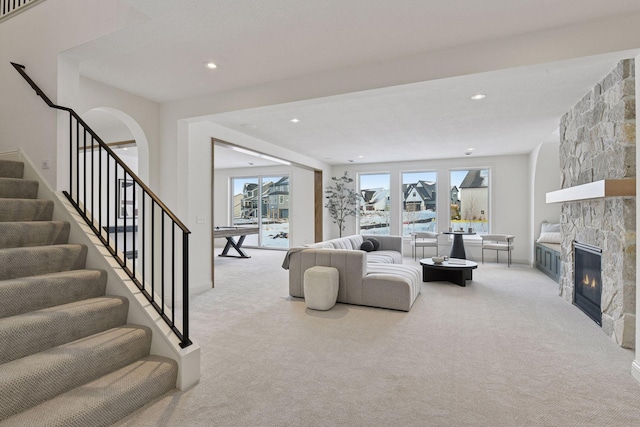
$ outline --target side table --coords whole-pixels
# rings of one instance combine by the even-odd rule
[[[450,258],[466,259],[466,254],[464,246],[463,237],[465,235],[475,235],[475,232],[455,231],[442,232],[442,234],[453,235],[453,242],[450,253]]]

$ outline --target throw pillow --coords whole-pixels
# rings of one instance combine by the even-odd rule
[[[537,241],[539,243],[553,243],[557,244],[561,243],[561,239],[560,232],[544,232],[540,234],[540,236]]]
[[[371,237],[366,240],[370,241],[373,245],[374,251],[375,251],[379,250],[380,246],[380,244],[379,240],[373,237]]]
[[[361,244],[360,249],[367,252],[370,252],[374,250],[374,246],[372,242],[368,240],[366,240]]]
[[[556,232],[560,232],[560,224],[558,223],[553,223],[543,222],[541,225],[541,233],[546,233],[551,232],[555,233]]]

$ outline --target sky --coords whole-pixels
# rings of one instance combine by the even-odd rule
[[[258,184],[258,177],[248,177],[246,178],[232,178],[233,192],[234,195],[242,194],[245,183],[253,183]],[[282,175],[277,177],[262,177],[262,182],[266,184],[266,183],[271,182],[276,182],[282,178]]]
[[[385,188],[389,189],[390,183],[389,174],[383,173],[379,174],[360,174],[360,189]],[[430,172],[425,172],[403,173],[403,184],[414,183],[419,180],[430,181],[436,181],[437,172],[434,171]],[[460,184],[468,172],[468,170],[455,170],[451,172],[451,185],[460,186]]]
[[[390,186],[390,175],[387,173],[381,173],[379,174],[360,174],[360,189],[366,189],[383,188],[388,189]],[[411,172],[402,174],[403,184],[414,183],[420,180],[436,182],[437,172],[432,171],[430,172]],[[241,194],[245,183],[258,183],[258,177],[249,177],[247,178],[233,178],[233,195]],[[451,184],[458,187],[468,172],[468,170],[454,170],[450,172],[451,176]],[[276,181],[282,177],[263,177],[263,182]]]

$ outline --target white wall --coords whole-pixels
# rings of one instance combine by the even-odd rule
[[[358,173],[387,172],[391,174],[390,178],[392,204],[391,209],[392,218],[401,218],[401,172],[437,170],[437,201],[438,227],[440,232],[448,230],[449,200],[449,169],[490,168],[490,219],[491,233],[512,234],[516,235],[513,261],[519,263],[530,263],[532,241],[529,224],[529,207],[531,202],[529,196],[529,162],[527,154],[517,156],[489,157],[468,157],[456,159],[434,160],[380,164],[370,164],[339,166],[333,167],[333,176],[339,176],[346,170],[352,178],[356,178]],[[468,259],[480,260],[481,254],[479,238],[469,238],[464,241]],[[350,217],[344,234],[352,234],[356,232],[357,219]],[[391,224],[391,234],[399,235],[401,231],[399,219]],[[448,251],[447,239],[441,235],[441,242]],[[405,243],[405,253],[410,253],[408,237]],[[332,229],[336,238],[338,234],[335,224]],[[494,259],[487,253],[488,259]]]
[[[211,137],[207,124],[203,122],[189,125],[189,145],[185,147],[188,156],[189,168],[187,176],[187,189],[188,205],[186,211],[179,215],[191,232],[189,256],[190,288],[192,294],[210,289],[212,285],[211,268],[212,261],[211,244],[212,225],[211,208],[212,154]]]
[[[138,153],[140,176],[153,191],[157,193],[157,176],[161,174],[158,168],[149,166],[159,164],[160,124],[160,104],[87,78],[80,78],[78,114],[82,116],[87,112],[96,109],[112,115],[123,122],[128,127],[136,142]]]
[[[228,179],[232,176],[273,175],[285,174],[291,176],[290,219],[290,245],[296,245],[313,242],[314,226],[313,171],[295,166],[279,166],[259,168],[225,169],[214,172],[214,186],[212,192],[211,173],[213,168],[212,159],[212,138],[216,138],[252,149],[289,159],[299,155],[282,150],[276,151],[272,150],[272,144],[234,132],[220,126],[201,121],[194,123],[183,123],[188,139],[187,150],[181,150],[180,156],[185,156],[188,166],[185,172],[186,181],[185,204],[179,204],[181,216],[192,233],[190,239],[190,285],[192,293],[199,292],[211,287],[211,264],[213,255],[211,251],[212,226],[231,224],[231,197]]]
[[[530,233],[534,242],[539,236],[541,223],[545,221],[552,223],[558,223],[560,219],[561,204],[546,204],[546,193],[560,189],[560,184],[559,145],[559,141],[546,142],[539,145],[529,156],[531,175],[531,188],[530,192],[531,198],[531,226]],[[535,263],[535,257],[533,245],[532,244],[530,257]]]
[[[0,151],[11,151],[21,148],[31,157],[37,166],[44,160],[49,160],[52,168],[42,170],[45,179],[55,187],[57,180],[57,162],[58,152],[57,131],[58,113],[46,106],[9,63],[14,62],[25,65],[30,76],[45,92],[54,103],[61,102],[58,98],[58,81],[59,53],[65,50],[121,29],[128,25],[135,25],[135,20],[124,0],[110,1],[107,8],[102,0],[89,0],[68,2],[49,0],[38,4],[28,10],[2,22],[0,26],[0,100]],[[76,104],[67,106],[77,108]]]

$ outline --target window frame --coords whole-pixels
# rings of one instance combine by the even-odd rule
[[[474,235],[464,235],[463,238],[473,240],[479,240],[481,235],[486,234],[491,234],[492,230],[492,185],[493,187],[492,180],[493,172],[491,166],[470,166],[472,167],[449,168],[448,171],[448,198],[447,221],[449,231],[456,229],[451,218],[451,193],[453,181],[452,178],[452,172],[472,171],[477,170],[483,171],[486,170],[488,175],[487,182],[486,208],[488,212],[487,214],[481,213],[481,215],[486,215],[486,231],[479,233],[474,229]],[[468,231],[468,227],[464,227],[464,231]],[[459,195],[461,192],[460,187],[458,187]],[[462,183],[463,178],[459,183]]]
[[[423,170],[400,170],[399,183],[400,187],[399,202],[400,207],[399,211],[400,215],[398,221],[400,224],[400,235],[404,238],[411,237],[411,232],[404,234],[404,216],[406,204],[406,200],[404,200],[404,193],[403,189],[404,183],[404,174],[433,174],[436,194],[436,197],[434,207],[435,217],[433,222],[435,222],[434,232],[438,232],[438,201],[439,197],[438,186],[439,178],[438,180],[439,170],[437,169],[425,169]],[[416,192],[415,188],[411,191]]]
[[[372,175],[385,175],[388,177],[388,181],[386,189],[388,191],[387,200],[385,204],[386,211],[382,212],[388,212],[388,219],[387,223],[388,233],[378,235],[391,235],[392,224],[393,220],[392,215],[392,202],[393,204],[392,195],[392,190],[391,185],[392,179],[392,173],[389,171],[382,171],[378,172],[360,172],[356,174],[357,179],[356,188],[358,194],[362,196],[361,180],[363,176]],[[362,233],[361,222],[361,215],[360,212],[357,216],[356,226],[357,234],[364,235],[376,235],[374,234]],[[359,212],[365,210],[362,209],[363,201],[361,200],[358,207]]]

